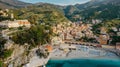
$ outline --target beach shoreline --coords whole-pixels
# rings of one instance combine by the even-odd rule
[[[46,67],[120,67],[120,59],[109,59],[108,58],[106,59],[101,58],[103,59],[98,58],[100,59],[96,58],[78,58],[74,59],[76,58],[72,59],[67,59],[63,58],[59,59],[61,58],[58,59],[54,58],[55,59],[50,59],[47,64]]]

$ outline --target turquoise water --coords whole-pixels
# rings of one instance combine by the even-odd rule
[[[50,61],[49,59],[48,65],[47,63],[46,67],[120,67],[120,60],[118,59],[110,59],[112,60],[106,59],[75,59],[63,60],[65,59],[61,60],[57,60],[53,59],[55,60],[52,59]]]

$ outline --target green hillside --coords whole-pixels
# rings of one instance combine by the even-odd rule
[[[76,21],[80,20],[80,18],[84,19],[84,20],[99,19],[106,20],[110,20],[118,18],[120,18],[120,4],[119,6],[120,0],[92,0],[84,4],[77,4],[70,7],[71,6],[66,6],[66,8],[64,8],[64,10],[66,17],[72,21]]]

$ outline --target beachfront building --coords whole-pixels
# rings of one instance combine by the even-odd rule
[[[100,35],[98,40],[101,45],[106,45],[107,44],[109,39],[109,35],[105,34],[102,34]]]
[[[83,36],[84,36],[81,32],[77,32],[75,38],[75,39],[79,39]]]
[[[117,55],[120,56],[120,42],[116,43],[116,45]]]
[[[52,45],[58,45],[62,43],[62,39],[61,38],[56,36],[57,37],[53,37],[52,40]]]
[[[51,45],[46,45],[45,48],[48,52],[52,52],[53,48]]]
[[[8,20],[0,22],[0,26],[3,27],[11,28],[24,26],[26,27],[30,27],[31,25],[29,21],[27,20],[17,20],[11,21]]]
[[[120,51],[120,43],[116,43],[116,49]]]
[[[100,34],[98,40],[98,41],[101,45],[105,45],[109,43],[108,42],[110,39],[110,37],[107,33],[107,29],[105,27],[101,27],[100,30]]]
[[[67,33],[66,32],[66,36],[65,40],[73,40],[73,36],[71,34]]]

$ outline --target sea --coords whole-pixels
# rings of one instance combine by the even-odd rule
[[[92,58],[88,58],[86,59],[80,58],[78,59],[66,59],[68,60],[64,59],[53,59],[49,60],[49,61],[46,66],[47,67],[120,67],[120,59],[117,59],[109,58],[110,59],[106,58],[108,59],[102,58],[103,59],[95,58],[96,59]]]
[[[82,56],[84,57],[70,58],[66,58],[68,57],[62,58],[60,57],[62,56],[58,56],[58,58],[54,58],[52,55],[53,58],[50,59],[46,65],[46,67],[120,67],[120,57],[119,57],[115,54],[111,52],[102,50],[95,49],[93,48],[89,48],[89,46],[87,50],[86,47],[80,46],[76,46],[81,49],[79,50],[74,50],[70,53],[71,54],[67,56],[70,56],[75,55],[79,56],[80,55],[81,57],[82,53],[88,52],[89,56],[88,57]],[[59,54],[57,53],[61,51],[56,51],[56,54]],[[90,55],[96,55],[94,57]]]

